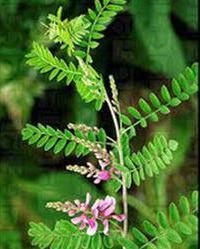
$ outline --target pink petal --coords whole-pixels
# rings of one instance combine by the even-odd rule
[[[103,233],[106,235],[108,235],[109,229],[109,221],[107,219],[103,221],[104,229]]]
[[[68,214],[71,218],[73,216],[78,212],[76,210],[70,210],[68,213]]]
[[[100,210],[103,211],[113,204],[113,201],[115,204],[115,199],[113,197],[107,196],[102,202],[101,207],[100,205]]]
[[[91,209],[92,209],[92,210],[97,208],[101,202],[100,198],[99,200],[98,198],[94,203]]]
[[[112,202],[110,206],[103,211],[105,212],[103,212],[105,216],[108,216],[112,214],[113,213],[114,213],[116,206],[116,201],[113,197],[112,199]]]
[[[112,215],[112,218],[120,222],[124,221],[126,218],[127,217],[123,214],[119,214],[121,215]]]
[[[95,179],[94,183],[97,184],[98,184],[102,181],[98,178],[96,179]]]
[[[92,236],[96,233],[98,228],[98,224],[94,218],[93,218],[89,220],[88,219],[88,224],[89,226],[87,230],[87,234],[90,236]]]
[[[98,176],[99,179],[105,181],[109,180],[111,177],[111,173],[109,171],[103,170],[104,171],[99,171]]]
[[[73,218],[72,220],[71,218],[71,222],[76,225],[77,224],[78,224],[86,219],[86,215],[84,214],[81,215],[81,216]]]
[[[81,224],[79,228],[81,230],[82,230],[86,227],[86,223],[81,223]]]

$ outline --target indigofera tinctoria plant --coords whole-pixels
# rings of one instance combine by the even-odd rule
[[[112,75],[108,79],[104,79],[101,74],[94,69],[93,64],[92,51],[99,46],[99,42],[104,36],[103,32],[117,14],[125,9],[126,0],[94,0],[94,9],[88,9],[87,13],[71,20],[62,18],[62,7],[58,10],[56,15],[49,14],[46,34],[51,41],[59,45],[67,55],[67,61],[54,56],[48,48],[34,41],[32,50],[27,56],[27,63],[41,73],[49,74],[49,80],[62,81],[68,85],[73,84],[85,103],[95,102],[96,111],[100,111],[104,103],[108,107],[116,134],[114,138],[108,136],[103,128],[95,127],[90,127],[85,124],[69,124],[64,131],[40,124],[34,126],[28,123],[22,132],[23,141],[27,140],[29,145],[35,144],[37,148],[42,148],[46,151],[52,150],[54,154],[63,153],[67,157],[73,153],[78,157],[93,154],[96,161],[87,161],[85,165],[67,165],[66,170],[93,180],[94,184],[98,184],[110,181],[112,186],[113,195],[108,195],[100,199],[94,200],[90,193],[85,193],[86,197],[85,201],[81,200],[49,202],[46,207],[65,213],[68,219],[58,221],[52,230],[42,223],[30,223],[29,235],[33,237],[32,244],[40,248],[63,249],[88,249],[113,248],[142,249],[160,249],[175,248],[174,245],[183,243],[186,238],[197,231],[197,217],[198,195],[197,191],[192,192],[191,197],[181,197],[178,206],[174,203],[169,204],[169,214],[162,211],[158,212],[156,223],[145,219],[142,231],[128,223],[128,189],[134,185],[138,186],[148,177],[153,177],[166,169],[173,161],[173,156],[178,148],[178,142],[167,138],[161,134],[157,134],[148,144],[143,146],[140,151],[132,152],[130,145],[131,141],[136,138],[137,126],[147,127],[149,122],[159,122],[159,116],[169,114],[171,109],[190,99],[198,90],[197,83],[198,67],[197,62],[185,69],[177,78],[171,81],[171,87],[162,85],[159,93],[150,92],[147,99],[140,98],[137,107],[129,106],[126,113],[122,113],[120,106],[118,89]],[[116,202],[122,203],[122,213],[116,211]],[[109,95],[105,87],[105,82],[110,84],[111,94]],[[117,199],[112,196],[121,196],[122,197]]]

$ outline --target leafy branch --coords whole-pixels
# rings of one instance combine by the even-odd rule
[[[54,129],[50,126],[47,125],[46,127],[41,124],[38,124],[37,127],[29,124],[22,130],[22,138],[25,142],[27,140],[29,145],[36,144],[37,149],[43,147],[45,151],[49,151],[49,150],[53,149],[53,153],[56,154],[60,153],[64,151],[65,156],[69,156],[71,153],[75,152],[76,156],[87,155],[99,144],[102,148],[106,146],[106,139],[107,141],[105,130],[101,129],[96,132],[89,130],[85,133],[80,129],[76,129],[74,134],[67,129],[63,132],[58,129]]]
[[[90,50],[93,49],[97,48],[99,46],[99,42],[95,41],[105,37],[102,33],[107,27],[111,22],[114,16],[116,16],[118,12],[122,11],[124,9],[124,5],[126,2],[126,0],[103,0],[102,4],[100,0],[95,0],[95,10],[89,9],[88,10],[88,19],[90,20],[91,24],[89,32],[87,35],[87,40],[83,43],[86,47],[86,62],[88,63],[92,63],[92,58],[90,55]]]
[[[73,80],[75,84],[77,89],[77,90],[82,98],[86,103],[96,100],[96,104],[95,106],[97,110],[100,110],[105,99],[104,92],[103,82],[102,78],[98,74],[90,65],[85,64],[83,60],[77,57],[78,63],[78,68],[74,63],[70,62],[68,66],[63,59],[59,59],[55,56],[53,56],[49,49],[37,43],[33,43],[33,48],[31,52],[27,55],[28,61],[27,59],[27,64],[31,66],[35,69],[40,71],[42,73],[50,73],[49,80],[55,79],[59,82],[65,79],[68,86]]]
[[[37,224],[33,222],[30,223],[30,228],[28,232],[29,236],[33,238],[32,243],[33,246],[38,246],[42,249],[48,248],[55,249],[66,249],[64,248],[73,249],[77,249],[81,248],[86,249],[95,249],[108,248],[112,248],[114,244],[113,240],[104,236],[99,233],[95,236],[91,237],[81,232],[78,228],[67,221],[62,220],[57,222],[54,229],[52,230],[42,223]]]
[[[177,78],[172,80],[171,85],[172,89],[168,89],[167,86],[163,85],[160,90],[161,94],[160,99],[158,97],[155,93],[151,92],[149,95],[149,102],[142,98],[140,98],[139,103],[140,110],[134,107],[130,106],[127,110],[131,117],[137,120],[133,125],[131,119],[127,116],[123,114],[122,119],[123,123],[128,126],[123,132],[130,131],[135,134],[135,127],[139,125],[144,128],[148,126],[147,120],[155,122],[159,121],[158,113],[165,115],[170,114],[170,107],[175,107],[179,105],[183,102],[188,100],[190,97],[192,95],[198,91],[198,64],[194,63],[191,67],[187,67],[184,72],[180,74]],[[142,115],[141,111],[144,113]]]
[[[199,192],[195,191],[191,193],[191,198],[189,199],[184,196],[181,196],[178,207],[173,201],[169,206],[169,219],[166,213],[160,211],[157,214],[157,218],[156,225],[146,219],[143,223],[143,231],[133,226],[132,230],[133,240],[121,238],[119,238],[119,243],[127,249],[162,249],[166,249],[171,248],[175,244],[182,244],[185,239],[190,236],[197,231],[198,227],[198,219],[197,215],[198,205],[198,193]]]
[[[138,186],[140,185],[141,181],[141,180],[145,180],[145,176],[153,177],[154,175],[158,175],[160,171],[161,170],[165,169],[171,162],[173,158],[173,152],[177,150],[178,146],[178,144],[175,140],[171,140],[167,141],[167,139],[162,135],[156,135],[153,141],[148,143],[148,145],[143,147],[141,151],[132,154],[131,157],[126,157],[125,160],[125,164],[129,170],[127,174],[127,180],[128,184],[127,184],[130,188],[131,184],[131,174],[132,176],[133,182]]]

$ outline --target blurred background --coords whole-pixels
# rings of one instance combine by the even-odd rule
[[[64,17],[70,18],[85,12],[88,7],[93,7],[93,0],[0,0],[0,158],[0,249],[31,249],[27,233],[28,222],[32,220],[45,222],[51,226],[64,215],[44,209],[46,202],[51,201],[84,198],[86,192],[91,191],[95,196],[110,192],[109,186],[93,186],[89,181],[72,174],[68,174],[65,170],[65,165],[85,162],[74,157],[66,158],[62,155],[56,156],[31,147],[21,141],[20,131],[26,122],[48,124],[63,130],[69,122],[100,126],[106,129],[110,136],[113,131],[108,110],[105,106],[98,114],[92,106],[83,103],[72,87],[67,87],[62,83],[49,82],[46,76],[38,74],[25,64],[25,56],[31,48],[32,41],[38,41],[50,47],[57,54],[61,53],[57,47],[50,43],[45,35],[46,30],[45,25],[48,13],[56,13],[57,8],[62,5],[64,9]],[[197,60],[197,4],[198,0],[130,0],[125,12],[119,15],[109,27],[101,44],[94,54],[96,68],[107,78],[109,74],[113,74],[120,90],[120,100],[123,108],[128,105],[135,105],[140,95],[145,97],[150,89],[156,91],[163,83],[170,84],[170,78],[174,77],[183,70],[186,65],[190,65]],[[158,131],[178,141],[180,145],[172,165],[158,177],[148,179],[138,188],[134,188],[129,192],[132,197],[130,203],[130,220],[136,224],[145,218],[149,218],[149,214],[140,208],[138,200],[142,200],[153,212],[165,208],[170,201],[175,201],[182,194],[186,194],[197,188],[197,99],[195,95],[191,100],[172,111],[170,116],[163,117],[159,123],[151,125],[146,129],[138,130],[138,136],[132,143],[135,152]],[[182,245],[181,249],[197,249],[196,238],[190,237],[186,244]]]

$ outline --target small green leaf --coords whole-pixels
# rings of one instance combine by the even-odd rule
[[[101,249],[102,247],[102,239],[100,234],[96,234],[98,235],[93,236],[91,243],[91,249]]]
[[[170,113],[170,110],[167,106],[163,105],[160,107],[160,112],[165,115]]]
[[[145,230],[148,234],[152,236],[156,236],[158,234],[158,230],[157,229],[153,224],[146,220],[146,221],[143,222],[143,225]]]
[[[54,146],[56,143],[58,139],[57,137],[53,137],[51,138],[50,138],[48,142],[46,144],[44,148],[45,151],[49,151],[53,146],[54,148]]]
[[[56,145],[54,148],[54,153],[57,154],[61,151],[62,151],[65,146],[67,142],[66,139],[61,139]]]
[[[125,115],[123,113],[121,116],[122,123],[129,126],[132,124],[131,120]]]
[[[155,108],[160,108],[161,104],[160,100],[159,99],[154,93],[150,93],[149,96],[149,98],[152,104]]]
[[[105,130],[101,128],[98,133],[97,136],[99,141],[103,143],[106,143],[106,134]]]
[[[183,212],[183,214],[187,214],[186,215],[190,213],[190,206],[189,202],[187,198],[183,196],[181,196],[180,201],[180,206]]]
[[[132,231],[134,237],[140,242],[144,244],[148,242],[148,238],[139,230],[137,228],[133,228]]]
[[[126,167],[119,164],[115,164],[115,168],[123,173],[127,173],[128,171],[128,169]]]
[[[127,249],[139,249],[139,248],[135,243],[128,239],[123,238],[119,238],[118,241],[120,244],[121,245],[125,247]]]
[[[65,156],[67,156],[71,154],[75,148],[76,144],[74,141],[72,141],[69,143],[68,144],[65,149]]]
[[[131,186],[132,184],[132,176],[130,172],[127,172],[125,175],[126,188],[127,186],[128,190]]]
[[[99,0],[95,0],[95,6],[97,11],[100,12],[102,7],[101,2]]]
[[[171,98],[168,88],[164,85],[161,87],[161,93],[162,97],[166,102],[170,102]]]
[[[137,119],[141,119],[142,117],[140,113],[136,108],[132,107],[128,107],[128,111],[133,117]]]
[[[181,222],[178,222],[175,226],[176,230],[178,230],[178,232],[183,234],[186,235],[191,235],[192,234],[192,230],[187,224],[180,221]]]
[[[167,236],[168,240],[169,240],[175,243],[180,244],[182,243],[182,239],[178,233],[173,229],[168,229],[167,234]]]
[[[177,150],[178,146],[178,142],[174,140],[169,140],[169,146],[170,150],[175,151]]]
[[[84,249],[88,249],[90,245],[92,237],[87,235],[88,234],[83,234],[82,241],[82,248]]]
[[[194,210],[198,209],[198,200],[199,194],[198,196],[198,191],[193,191],[192,194],[192,207]]]
[[[169,225],[168,224],[167,216],[166,216],[164,212],[160,211],[157,213],[157,221],[160,226],[165,229],[167,229]]]
[[[41,133],[37,133],[31,137],[28,142],[29,145],[35,144],[40,138],[42,134]]]
[[[172,82],[172,89],[174,94],[178,97],[180,96],[181,92],[181,88],[177,80],[173,79]]]
[[[95,142],[96,141],[96,137],[94,132],[91,130],[89,130],[88,135],[88,140],[92,142]]]
[[[150,106],[144,99],[140,98],[139,103],[140,108],[146,113],[148,113],[152,112],[152,110]]]
[[[177,222],[180,220],[180,217],[178,209],[176,205],[174,204],[176,203],[171,203],[169,207],[169,213],[171,221],[176,223]]]
[[[44,146],[47,142],[49,138],[49,136],[43,136],[37,143],[37,148],[40,148]]]
[[[108,236],[104,236],[103,239],[103,243],[107,249],[108,247],[109,249],[114,247],[114,242],[112,238]]]
[[[132,172],[133,180],[137,187],[138,186],[140,185],[140,176],[136,167],[135,167]]]
[[[145,118],[142,118],[140,121],[140,123],[141,127],[146,128],[147,126],[147,120],[146,122]]]
[[[89,8],[88,11],[89,15],[92,20],[95,20],[96,18],[96,13],[92,10]]]
[[[172,107],[175,107],[181,104],[181,100],[177,98],[172,98],[169,103]]]
[[[71,139],[73,135],[69,130],[65,129],[64,133],[66,138],[69,139]]]

